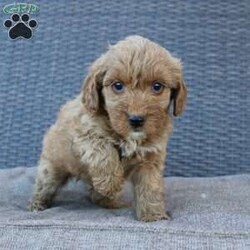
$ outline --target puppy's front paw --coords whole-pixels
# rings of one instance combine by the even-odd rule
[[[33,201],[29,204],[28,209],[33,212],[36,212],[45,210],[49,207],[47,203],[39,201],[35,200],[37,201]]]
[[[122,188],[123,180],[122,178],[109,178],[103,179],[93,178],[93,186],[95,190],[103,196],[108,198],[113,199],[117,196],[117,194],[121,192]]]
[[[138,220],[146,222],[152,222],[160,220],[170,220],[170,216],[165,212],[164,213],[158,214],[151,213],[147,213],[141,214],[139,217],[138,215]]]
[[[102,195],[92,188],[88,191],[90,191],[90,198],[92,202],[102,207],[110,209],[125,208],[131,207],[132,205],[132,203],[127,202],[120,199],[119,195],[116,197],[112,199],[111,199],[108,197]]]
[[[104,199],[98,202],[99,205],[105,208],[110,209],[115,209],[126,208],[131,207],[131,204],[128,202],[127,202],[120,200],[111,200],[107,198],[105,199]]]

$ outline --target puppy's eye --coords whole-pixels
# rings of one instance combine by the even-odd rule
[[[112,84],[112,88],[114,92],[119,93],[125,92],[124,91],[124,87],[123,83],[119,82],[114,82],[116,83]]]
[[[163,91],[164,85],[158,82],[154,82],[151,87],[152,91],[157,94],[161,93]]]

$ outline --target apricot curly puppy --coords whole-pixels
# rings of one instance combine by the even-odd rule
[[[173,103],[173,114],[177,116],[183,112],[186,100],[186,88],[184,84],[180,60],[173,57],[168,51],[151,41],[139,36],[131,36],[111,47],[109,50],[93,63],[85,80],[82,92],[73,100],[66,103],[62,108],[55,123],[45,135],[31,207],[32,210],[44,210],[49,206],[60,187],[71,177],[83,180],[90,185],[90,196],[93,202],[108,208],[117,208],[124,205],[119,199],[119,194],[125,179],[130,179],[134,185],[135,208],[138,219],[144,221],[153,221],[168,218],[165,210],[163,172],[166,153],[166,146],[172,127],[170,111],[170,104]]]

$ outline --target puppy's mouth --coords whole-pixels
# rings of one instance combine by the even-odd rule
[[[146,119],[144,116],[133,114],[129,115],[128,116],[128,120],[130,127],[131,130],[129,134],[129,137],[134,140],[141,140],[145,138],[145,133],[143,131],[143,127],[145,123]]]
[[[146,137],[144,132],[140,129],[141,130],[137,129],[135,129],[129,133],[130,138],[134,140],[141,140],[146,138],[144,137]]]

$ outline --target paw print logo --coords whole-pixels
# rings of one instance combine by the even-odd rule
[[[4,25],[8,30],[9,38],[12,39],[22,38],[29,39],[32,37],[34,28],[37,27],[37,23],[36,20],[32,19],[30,21],[30,18],[28,14],[23,14],[21,17],[20,15],[16,13],[11,16],[11,19],[9,19],[5,20]]]

